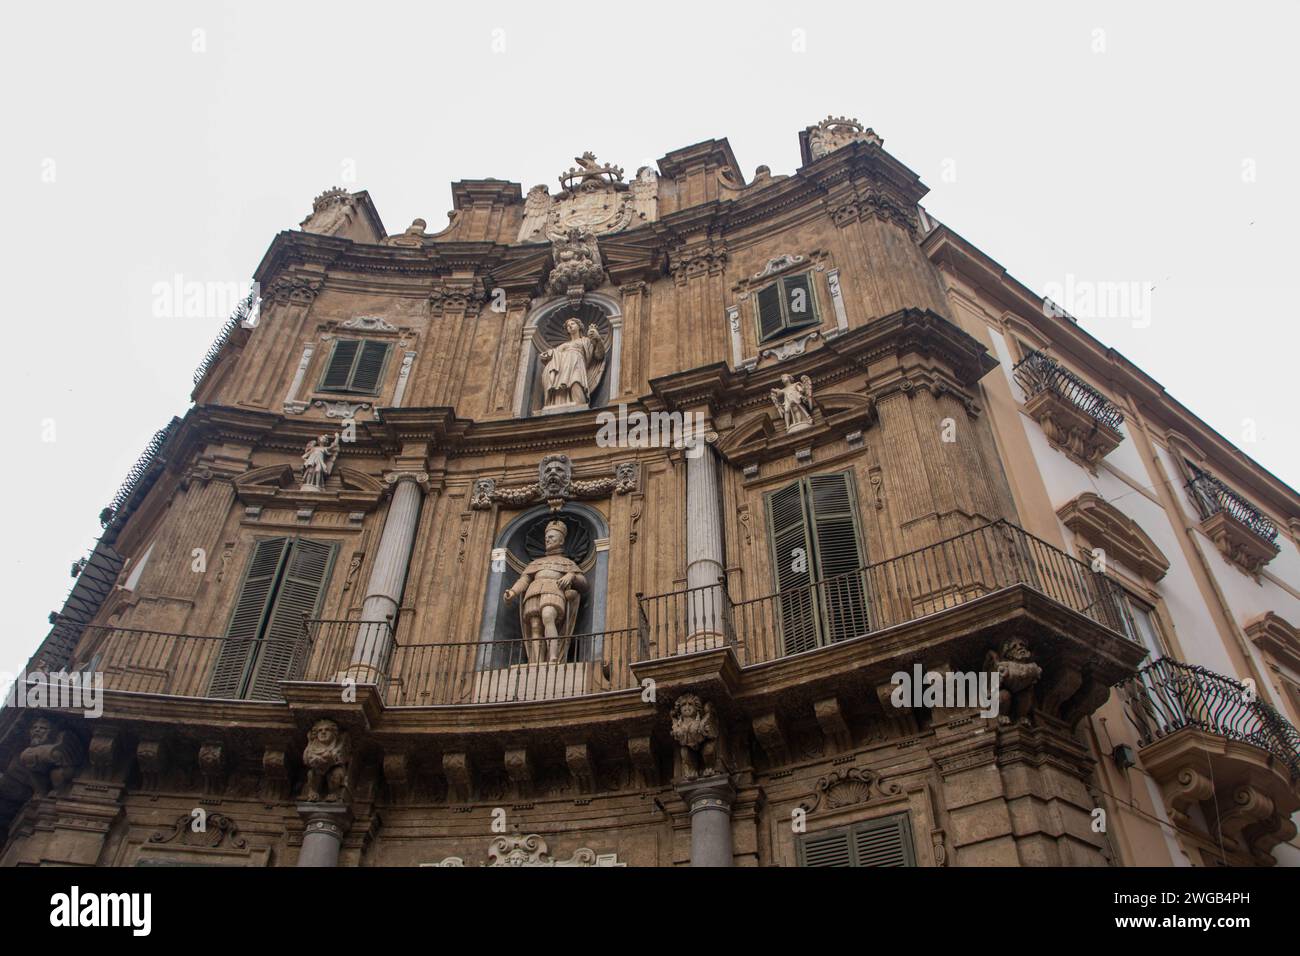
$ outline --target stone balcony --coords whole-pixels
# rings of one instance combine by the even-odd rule
[[[1139,733],[1139,760],[1161,788],[1170,818],[1177,826],[1201,839],[1206,864],[1273,865],[1272,848],[1295,837],[1297,829],[1289,817],[1300,808],[1300,734],[1285,718],[1239,681],[1196,666],[1163,657],[1149,664],[1119,686],[1127,716]]]
[[[1025,410],[1042,428],[1050,443],[1087,468],[1092,469],[1123,440],[1122,432],[1123,414],[1098,390],[1041,352],[1029,353],[1013,370],[1014,377],[1026,394]]]
[[[1188,489],[1201,517],[1200,528],[1215,544],[1223,556],[1249,574],[1255,575],[1280,552],[1275,542],[1278,535],[1277,526],[1256,507],[1213,476],[1199,472],[1188,484]]]

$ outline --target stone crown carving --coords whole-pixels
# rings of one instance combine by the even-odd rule
[[[808,138],[809,150],[814,160],[819,159],[853,142],[864,142],[879,146],[883,146],[883,139],[872,130],[865,127],[855,118],[829,116],[809,130]]]

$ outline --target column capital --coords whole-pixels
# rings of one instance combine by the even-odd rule
[[[427,491],[430,484],[430,477],[427,471],[399,470],[392,470],[384,473],[384,481],[389,485],[394,486],[403,481],[412,481],[423,491]]]
[[[349,806],[341,803],[319,803],[310,802],[297,804],[297,811],[305,824],[305,833],[323,833],[341,840],[349,830],[353,821],[353,815]]]
[[[732,775],[728,774],[714,774],[707,776],[678,781],[673,787],[687,804],[692,816],[701,811],[710,810],[718,810],[729,813],[737,795]]]

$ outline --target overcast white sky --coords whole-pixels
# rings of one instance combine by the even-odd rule
[[[799,165],[797,131],[831,113],[860,117],[932,188],[926,207],[1038,292],[1073,281],[1135,283],[1151,290],[1150,322],[1099,318],[1081,324],[1149,372],[1177,398],[1287,482],[1300,484],[1295,357],[1297,308],[1290,289],[1300,188],[1295,101],[1300,4],[1242,2],[1200,9],[1189,3],[746,3],[729,7],[700,3],[589,4],[177,3],[7,5],[0,43],[4,141],[0,169],[10,186],[3,230],[10,427],[2,489],[7,508],[0,670],[17,670],[43,635],[70,587],[69,565],[93,546],[99,514],[154,431],[187,408],[193,370],[226,316],[154,317],[156,282],[246,282],[277,230],[295,227],[323,187],[368,188],[390,234],[423,216],[432,232],[445,226],[453,179],[493,177],[548,185],[585,148],[632,171],[673,148],[726,136],[748,177],[760,163],[787,174]]]

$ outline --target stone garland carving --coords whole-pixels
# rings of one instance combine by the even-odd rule
[[[196,818],[190,813],[185,813],[179,816],[170,831],[160,830],[154,832],[149,839],[150,844],[166,844],[175,842],[181,845],[201,847],[210,849],[219,847],[223,842],[229,841],[230,846],[239,849],[246,849],[246,840],[240,836],[237,824],[229,817],[222,813],[210,812],[203,817],[203,829],[195,829]]]
[[[786,271],[807,262],[807,257],[802,255],[784,254],[768,260],[763,269],[751,277],[751,282],[758,282],[778,273]]]
[[[682,766],[682,774],[685,779],[693,779],[725,771],[723,763],[720,759],[721,740],[722,732],[720,723],[712,702],[703,702],[698,695],[689,693],[681,696],[674,702],[671,713],[671,735],[678,745]]]
[[[831,810],[867,802],[875,795],[888,798],[901,794],[901,787],[896,783],[886,781],[879,773],[867,768],[853,768],[844,772],[836,771],[822,777],[817,781],[809,802],[800,805],[808,814],[820,809]]]
[[[351,757],[351,741],[349,733],[342,730],[337,723],[329,719],[320,719],[311,728],[307,745],[303,754],[303,761],[308,773],[303,791],[303,799],[309,802],[347,802],[350,797],[349,773]]]
[[[33,789],[38,796],[44,796],[70,781],[85,756],[80,740],[71,732],[60,728],[47,718],[37,717],[29,728],[28,746],[20,753],[19,762],[27,772]]]
[[[579,848],[568,860],[556,860],[552,858],[546,841],[538,834],[499,836],[492,841],[488,849],[488,867],[621,867],[626,865],[618,861],[616,853],[598,854],[589,848]],[[448,857],[436,864],[425,864],[427,866],[460,868],[466,865],[462,857]]]
[[[814,409],[813,386],[811,378],[805,374],[796,381],[790,374],[782,374],[781,379],[781,386],[770,390],[770,398],[780,414],[788,434],[811,428]]]
[[[308,442],[301,457],[303,464],[301,472],[301,491],[323,492],[325,483],[332,471],[339,452],[340,437],[337,433],[332,436],[322,435]]]
[[[498,504],[514,508],[523,507],[539,501],[547,501],[553,510],[559,510],[567,500],[602,497],[612,494],[626,494],[636,490],[639,483],[640,465],[635,462],[623,462],[616,467],[614,475],[593,479],[573,479],[572,464],[567,455],[556,454],[544,456],[539,464],[539,477],[536,483],[524,486],[498,488],[494,479],[486,478],[475,481],[470,498],[470,507],[474,510],[483,510]]]
[[[1043,676],[1042,666],[1033,661],[1032,653],[1023,638],[1012,637],[1005,640],[998,651],[990,649],[986,654],[984,671],[999,673],[999,723],[1009,723],[1027,720],[1034,703],[1033,689]]]
[[[376,332],[388,332],[395,333],[399,331],[397,327],[391,324],[381,317],[357,316],[341,322],[341,328],[350,330]]]

